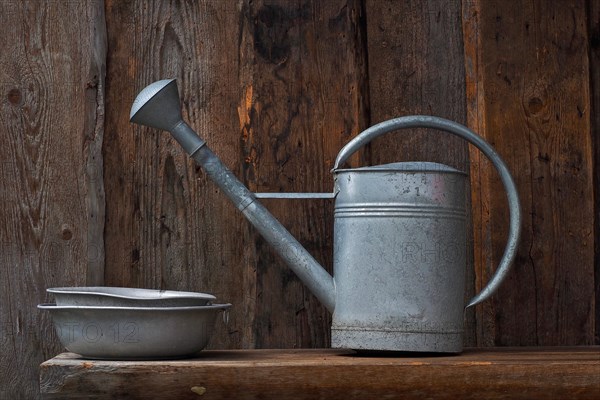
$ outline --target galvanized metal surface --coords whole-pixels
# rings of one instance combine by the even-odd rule
[[[332,322],[332,347],[339,348],[445,352],[458,352],[462,351],[463,331],[465,253],[467,245],[465,221],[466,175],[447,166],[434,163],[398,163],[382,166],[344,170],[339,168],[358,149],[380,135],[404,128],[434,128],[457,135],[478,147],[492,162],[498,171],[507,191],[511,217],[508,244],[495,275],[481,292],[467,303],[467,308],[485,300],[496,290],[505,278],[514,259],[520,233],[521,214],[516,188],[507,167],[491,146],[468,128],[448,120],[426,116],[409,116],[386,121],[365,130],[341,149],[334,165],[336,192],[334,246],[334,272],[336,287],[336,306]],[[357,302],[357,290],[362,294]]]
[[[57,288],[48,288],[47,292],[54,295],[55,301],[58,306],[102,306],[125,307],[168,307],[201,306],[207,305],[216,300],[215,296],[204,293],[149,289],[116,287],[61,287]]]
[[[506,166],[490,145],[466,127],[440,118],[424,116],[403,117],[377,124],[363,132],[345,146],[338,155],[333,172],[335,176],[334,280],[233,174],[181,119],[181,111],[170,112],[179,102],[175,81],[171,80],[153,97],[143,96],[144,103],[136,99],[131,116],[132,122],[170,131],[188,152],[280,255],[312,292],[333,313],[332,346],[339,348],[384,350],[446,352],[460,352],[462,348],[464,279],[466,246],[465,216],[466,174],[444,165],[433,163],[397,163],[380,166],[349,169],[339,168],[351,154],[376,137],[396,129],[419,127],[441,129],[463,138],[474,144],[494,163],[507,190],[511,215],[508,245],[496,274],[483,291],[469,302],[468,307],[488,298],[504,279],[514,258],[520,230],[520,210],[516,188]],[[161,109],[172,113],[164,118],[170,122],[159,121]]]
[[[495,274],[482,291],[467,303],[467,307],[475,305],[489,298],[497,289],[507,275],[516,255],[517,246],[520,238],[521,220],[521,210],[516,186],[507,166],[492,146],[470,129],[458,123],[438,117],[417,115],[395,118],[375,125],[362,132],[342,148],[338,154],[334,166],[334,170],[338,169],[347,159],[361,147],[378,137],[382,135],[399,129],[412,128],[430,128],[444,131],[462,138],[477,147],[492,163],[498,172],[506,191],[510,213],[509,235],[504,253]]]
[[[413,165],[402,163],[383,167],[341,170],[335,171],[335,184],[338,194],[335,204],[334,243],[334,274],[337,292],[332,324],[332,347],[375,350],[458,352],[462,350],[466,240],[465,189],[468,177],[463,173],[440,164],[419,162],[421,171],[411,172]]]
[[[191,356],[205,348],[212,334],[217,314],[230,308],[231,304],[189,307],[101,307],[79,306],[58,306],[54,304],[40,304],[38,308],[49,311],[52,316],[59,339],[65,348],[86,358],[123,360],[128,359],[167,359]]]

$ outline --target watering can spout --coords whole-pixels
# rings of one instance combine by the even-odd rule
[[[154,82],[139,93],[132,106],[130,117],[131,122],[170,132],[182,147],[229,198],[302,281],[329,311],[333,312],[335,299],[335,289],[332,276],[326,271],[261,203],[256,200],[256,196],[242,184],[183,119],[180,106],[180,101],[175,78]]]

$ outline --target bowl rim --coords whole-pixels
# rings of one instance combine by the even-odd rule
[[[206,293],[156,289],[119,287],[107,286],[80,286],[78,287],[55,287],[45,289],[49,293],[56,294],[79,295],[83,296],[90,295],[126,299],[141,301],[152,301],[170,299],[193,299],[216,300],[216,296]],[[103,290],[108,289],[126,292],[129,291],[135,293],[113,293]],[[146,295],[154,294],[154,296],[144,297],[136,296],[135,292],[148,294]]]
[[[86,306],[64,305],[58,305],[55,303],[44,303],[36,305],[38,309],[45,310],[100,310],[117,311],[121,310],[132,311],[194,311],[217,310],[226,310],[232,307],[230,303],[206,305],[200,306],[180,306],[158,307],[138,307],[116,306]]]

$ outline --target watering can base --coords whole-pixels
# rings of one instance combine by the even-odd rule
[[[331,348],[374,351],[418,352],[437,353],[461,353],[463,346],[463,336],[462,332],[453,332],[449,333],[439,332],[411,332],[387,330],[360,330],[332,329]]]

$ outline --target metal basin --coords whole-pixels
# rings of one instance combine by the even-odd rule
[[[206,347],[212,334],[217,314],[230,308],[232,304],[224,304],[188,307],[101,307],[79,306],[59,306],[55,304],[40,304],[37,308],[50,311],[58,335],[63,346],[69,351],[80,355],[86,358],[123,360],[128,359],[164,359],[183,358],[193,355]]]
[[[217,297],[204,293],[163,290],[116,287],[70,287],[48,288],[47,292],[54,294],[57,306],[97,306],[120,307],[179,307],[202,306],[211,304]]]

